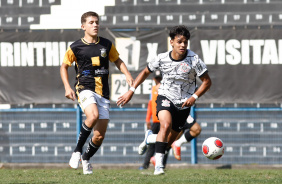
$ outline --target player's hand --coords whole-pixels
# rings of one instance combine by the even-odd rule
[[[130,90],[126,92],[126,93],[117,99],[119,100],[115,103],[117,103],[117,106],[123,106],[130,101],[134,93],[132,93],[134,92]]]
[[[194,105],[196,100],[194,97],[191,97],[185,101],[182,105],[182,108],[186,107],[190,107]]]
[[[74,101],[76,100],[76,96],[74,91],[71,89],[66,89],[65,93],[65,97]]]
[[[134,80],[131,75],[127,76],[126,75],[126,80],[129,86],[131,87],[133,85],[134,81]]]

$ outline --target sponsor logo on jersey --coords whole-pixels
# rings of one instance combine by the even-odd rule
[[[102,68],[100,69],[96,69],[95,71],[95,75],[108,75],[109,74],[109,70],[107,69]]]
[[[82,73],[82,75],[86,76],[90,75],[91,71],[90,73],[90,70],[84,70]]]
[[[202,67],[201,63],[197,63],[196,66],[196,68],[200,74],[202,72],[204,68]]]

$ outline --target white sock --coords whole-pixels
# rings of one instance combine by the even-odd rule
[[[147,144],[155,144],[156,142],[157,134],[152,134],[148,136],[147,139]]]
[[[163,163],[164,155],[163,153],[156,153],[155,155],[156,163],[155,168],[159,167],[163,168],[164,167]]]
[[[181,146],[183,143],[187,143],[187,141],[184,134],[175,142],[175,144],[176,146],[181,147]]]

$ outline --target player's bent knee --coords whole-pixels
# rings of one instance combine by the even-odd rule
[[[201,128],[197,129],[195,132],[196,136],[200,135],[201,132]]]
[[[201,130],[202,130],[200,125],[196,123],[195,123],[193,127],[192,127],[190,131],[192,131],[196,138],[199,134],[200,136]]]
[[[90,115],[86,117],[86,120],[93,126],[94,126],[96,121],[99,119],[99,115]]]
[[[92,139],[93,143],[94,143],[99,146],[100,145],[101,145],[104,139],[104,136],[100,135],[98,136],[94,136]]]
[[[160,128],[163,129],[170,130],[171,126],[171,122],[167,121],[163,121],[160,125]]]

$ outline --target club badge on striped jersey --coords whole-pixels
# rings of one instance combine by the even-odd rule
[[[105,58],[107,55],[106,50],[107,49],[103,48],[99,50],[101,50],[101,57]]]

